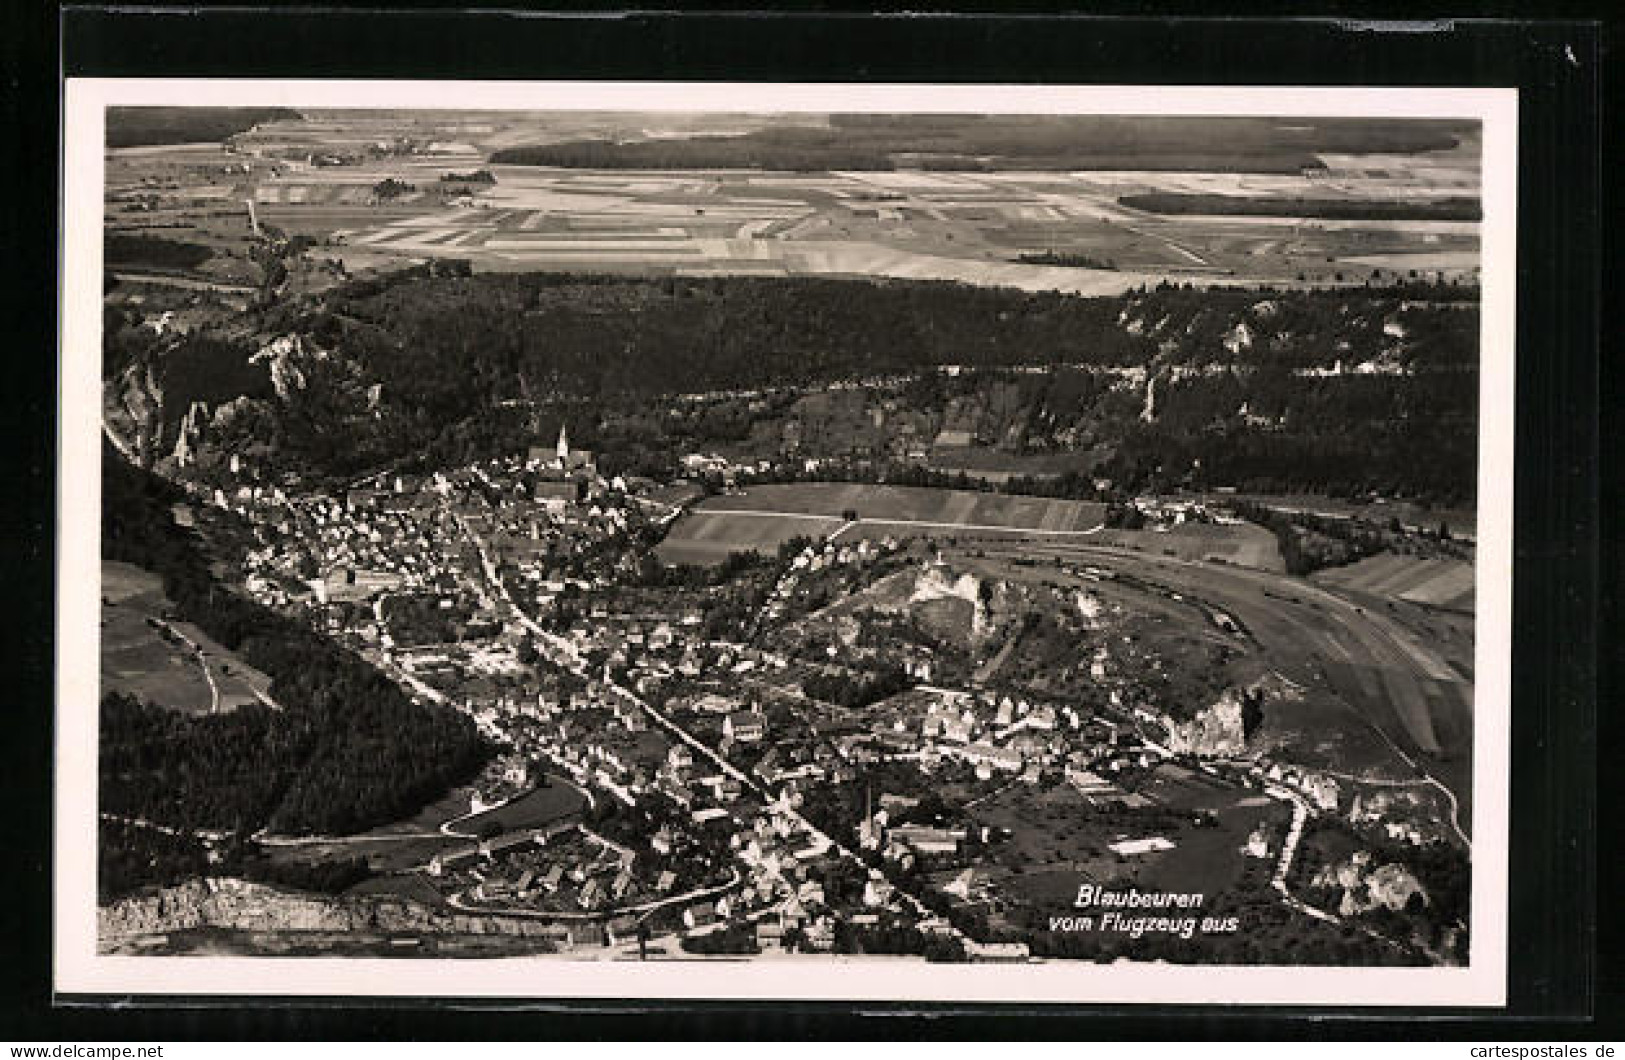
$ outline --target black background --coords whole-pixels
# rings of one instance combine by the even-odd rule
[[[1063,17],[1049,12],[997,17],[867,17],[843,13],[600,16],[464,14],[420,6],[390,12],[58,9],[22,3],[0,11],[10,175],[34,186],[0,200],[7,256],[4,415],[0,424],[6,503],[0,504],[0,610],[11,629],[0,794],[2,1037],[13,1040],[253,1038],[854,1037],[1054,1037],[1529,1038],[1579,1042],[1619,1036],[1622,983],[1618,965],[1597,958],[1618,952],[1610,917],[1598,918],[1598,857],[1609,881],[1620,865],[1611,799],[1598,799],[1599,705],[1611,703],[1599,667],[1599,615],[1612,621],[1618,565],[1600,562],[1599,502],[1619,499],[1611,464],[1618,445],[1599,432],[1599,409],[1615,392],[1598,384],[1604,190],[1620,180],[1601,152],[1603,60],[1613,29],[1571,5],[1568,20],[1531,23],[1475,18],[1411,33],[1335,20],[1269,20],[1289,5],[1252,5],[1256,17],[1176,21],[1142,4],[1092,4],[1123,19]],[[602,1002],[526,1010],[441,1002],[136,1000],[131,1007],[51,996],[50,965],[54,462],[59,76],[126,76],[1411,85],[1512,86],[1520,88],[1517,445],[1512,752],[1510,991],[1508,1013],[1369,1010],[936,1007],[927,1017],[891,1007],[770,1004],[683,1006]],[[1415,4],[1325,5],[1320,11],[1362,17],[1418,17]],[[1464,5],[1479,16],[1512,16],[1519,4]],[[1604,910],[1620,891],[1601,888]]]

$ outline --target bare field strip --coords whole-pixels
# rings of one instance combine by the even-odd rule
[[[836,517],[784,514],[764,514],[718,511],[695,510],[684,514],[655,552],[665,563],[718,564],[736,551],[775,552],[782,543],[798,536],[823,537],[839,528],[843,520]]]
[[[1316,573],[1314,580],[1322,584],[1397,598],[1449,609],[1472,611],[1475,589],[1475,571],[1472,565],[1458,560],[1423,558],[1384,553],[1344,567],[1333,568]]]
[[[752,487],[738,493],[719,496],[704,501],[699,511],[762,510],[839,517],[852,510],[861,520],[930,522],[1058,531],[1083,531],[1099,526],[1105,506],[1092,502],[1030,497],[933,488],[849,483],[801,483]]]

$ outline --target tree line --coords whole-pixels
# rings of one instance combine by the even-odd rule
[[[1090,298],[933,282],[868,282],[816,277],[635,277],[481,274],[448,265],[356,281],[314,298],[262,309],[256,328],[265,335],[296,333],[335,357],[305,366],[311,381],[294,402],[256,402],[268,415],[236,418],[300,471],[344,475],[398,463],[435,467],[524,450],[548,423],[568,422],[572,439],[602,452],[605,470],[671,474],[674,452],[772,438],[798,410],[794,392],[849,379],[893,380],[911,409],[940,414],[964,386],[936,368],[957,365],[965,387],[1004,372],[1017,407],[1000,411],[993,433],[1019,425],[1016,453],[1069,453],[1079,464],[1071,481],[1017,483],[1022,491],[1092,497],[1083,479],[1105,476],[1126,490],[1233,485],[1255,491],[1379,492],[1448,504],[1471,499],[1476,472],[1477,289],[1445,285],[1347,291],[1201,290],[1166,284],[1116,297]],[[201,332],[156,359],[181,411],[191,399],[218,402],[232,390],[262,398],[269,387],[263,367],[245,365],[256,344]],[[111,332],[108,364],[127,364],[154,339],[126,323]],[[1115,370],[1144,367],[1148,381],[1127,383]],[[372,383],[382,384],[376,408],[361,396]],[[703,401],[674,397],[711,391]]]
[[[1260,196],[1241,196],[1205,193],[1151,192],[1120,196],[1117,202],[1127,207],[1168,215],[1226,215],[1302,217],[1326,219],[1478,221],[1482,219],[1481,205],[1476,197],[1451,196],[1436,200],[1390,200]]]
[[[103,699],[100,755],[103,810],[181,828],[249,831],[264,827],[287,833],[344,835],[403,817],[476,773],[492,752],[469,718],[447,708],[416,702],[361,657],[311,629],[241,596],[216,580],[197,541],[170,522],[166,505],[175,495],[173,487],[108,452],[104,457],[104,557],[131,563],[160,575],[177,614],[272,679],[270,697],[284,709],[252,704],[220,715],[188,716],[115,694]]]

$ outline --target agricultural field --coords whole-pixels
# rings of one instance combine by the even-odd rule
[[[494,164],[495,185],[441,204],[424,191],[382,207],[366,205],[370,185],[388,175],[423,188],[435,168],[416,161],[397,163],[394,173],[376,169],[317,180],[307,173],[278,178],[258,190],[276,223],[330,238],[342,259],[354,250],[414,257],[456,256],[485,269],[657,272],[677,274],[854,275],[943,280],[1087,294],[1114,293],[1173,274],[1219,281],[1226,277],[1293,284],[1300,273],[1315,282],[1363,282],[1374,267],[1398,272],[1417,267],[1470,275],[1476,266],[1477,230],[1473,222],[1366,222],[1294,218],[1170,217],[1118,204],[1128,190],[1162,187],[1168,174],[1138,174],[1139,184],[1098,183],[1065,174],[874,173],[760,174],[754,172],[564,171]],[[1045,252],[1086,256],[1110,267],[1096,269],[1025,263],[1020,256]],[[1408,255],[1426,255],[1432,264],[1410,263]]]
[[[1270,531],[1253,523],[1207,524],[1190,522],[1174,526],[1164,531],[1107,529],[1099,535],[1099,542],[1188,560],[1230,563],[1261,570],[1281,572],[1285,569],[1276,538]]]
[[[1087,531],[1099,525],[1105,507],[1093,502],[997,494],[947,489],[853,483],[801,483],[755,487],[709,499],[699,511],[767,510],[844,518],[844,512],[855,512],[858,519],[896,524],[921,523],[974,526],[981,525],[1059,532]]]
[[[166,708],[189,714],[219,713],[257,702],[272,705],[269,693],[271,681],[191,625],[164,617],[172,609],[157,576],[123,562],[103,561],[100,669],[103,691],[119,691]]]
[[[928,488],[846,483],[804,483],[759,486],[710,498],[681,518],[658,550],[667,562],[718,563],[731,552],[745,550],[771,551],[794,536],[825,536],[839,532],[843,539],[949,535],[1021,539],[1033,536],[1068,538],[1095,533],[1105,509],[1098,503]],[[846,526],[848,512],[857,517],[853,526]]]
[[[798,536],[822,537],[838,529],[844,522],[837,516],[733,512],[722,510],[697,509],[685,513],[655,552],[664,562],[706,565],[719,563],[732,553],[741,551],[774,552],[784,542]]]
[[[1475,592],[1475,572],[1472,564],[1453,559],[1416,557],[1385,552],[1346,566],[1316,572],[1313,579],[1323,584],[1469,613],[1473,612]]]
[[[664,274],[850,275],[936,280],[1107,295],[1172,276],[1194,281],[1296,284],[1362,283],[1377,271],[1398,279],[1415,270],[1469,278],[1477,272],[1478,232],[1475,221],[1382,220],[1382,210],[1421,200],[1474,199],[1480,190],[1476,136],[1458,131],[1458,147],[1415,155],[1324,155],[1322,167],[1251,173],[1196,168],[1192,157],[1165,171],[1148,155],[1145,169],[1126,168],[1121,152],[1100,161],[1113,167],[1061,166],[1045,171],[1018,160],[1009,170],[945,167],[842,170],[834,153],[828,170],[775,170],[757,163],[728,169],[596,168],[506,164],[502,149],[595,137],[648,143],[693,134],[748,136],[764,126],[818,125],[821,116],[670,116],[655,130],[648,115],[485,114],[332,111],[263,122],[220,143],[114,148],[108,152],[109,224],[123,231],[159,231],[221,249],[212,271],[238,281],[246,261],[225,251],[248,240],[248,200],[263,222],[309,238],[352,271],[442,256],[469,260],[478,270],[621,272]],[[1297,200],[1372,209],[1372,219],[1160,214],[1121,201],[1155,194],[1212,194],[1263,202]],[[1032,255],[1054,255],[1075,264],[1033,264]],[[445,180],[481,170],[495,182]],[[401,186],[386,196],[375,190],[388,180]]]
[[[556,779],[545,786],[538,787],[504,805],[456,820],[452,825],[456,830],[467,833],[478,834],[493,828],[506,832],[545,827],[582,811],[586,805],[586,800],[573,786]]]

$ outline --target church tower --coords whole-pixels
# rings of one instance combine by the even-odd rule
[[[567,466],[569,461],[570,449],[565,425],[561,423],[556,449],[556,454],[561,466]]]
[[[873,816],[872,799],[872,785],[866,785],[865,813],[859,832],[860,846],[866,849],[873,849],[879,846],[876,824]]]

